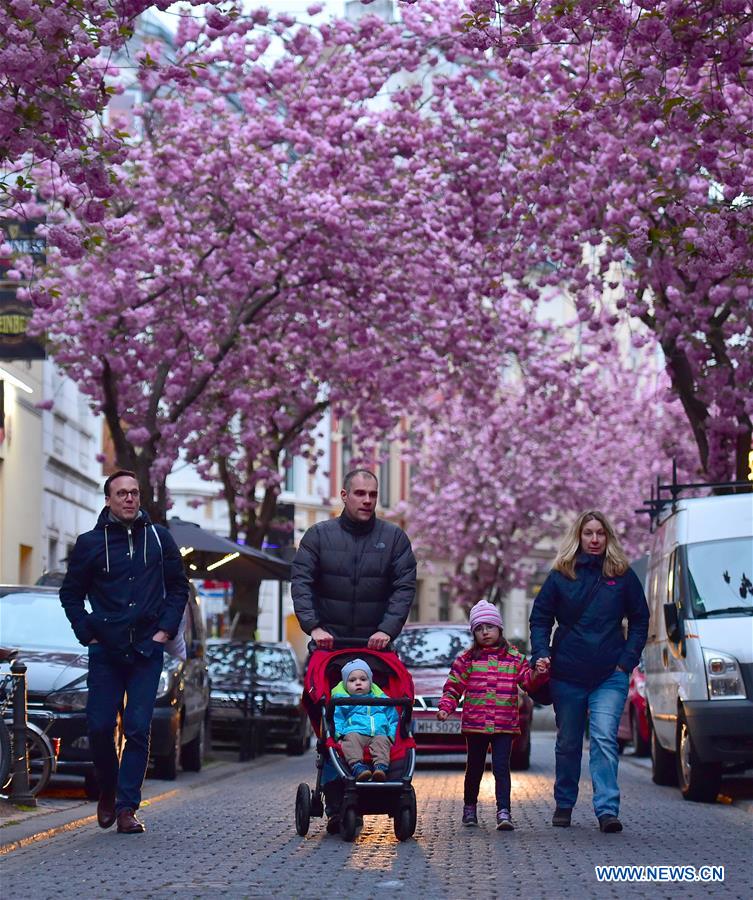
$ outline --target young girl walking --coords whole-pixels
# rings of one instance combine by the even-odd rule
[[[548,680],[548,664],[541,660],[531,669],[524,655],[508,644],[504,637],[500,613],[492,603],[482,600],[471,609],[469,625],[474,639],[473,645],[458,656],[452,665],[439,705],[437,717],[440,721],[447,719],[465,694],[460,728],[467,742],[467,761],[464,785],[463,825],[474,826],[478,824],[477,801],[488,748],[491,743],[497,809],[496,826],[498,830],[512,830],[510,760],[513,736],[520,733],[518,707],[518,684],[525,690],[539,687]]]

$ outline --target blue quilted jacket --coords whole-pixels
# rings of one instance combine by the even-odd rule
[[[335,734],[337,739],[348,733],[354,732],[367,735],[384,735],[394,741],[398,723],[398,714],[396,708],[391,706],[351,705],[335,706],[334,714]],[[332,691],[331,698],[350,697],[342,680]],[[388,696],[376,685],[372,684],[371,693],[362,696],[381,697]]]

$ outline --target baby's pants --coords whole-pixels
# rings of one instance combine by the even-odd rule
[[[384,735],[378,735],[374,736],[351,732],[344,735],[341,740],[341,744],[345,758],[350,766],[363,760],[364,748],[369,747],[373,758],[374,764],[389,767],[391,741]]]

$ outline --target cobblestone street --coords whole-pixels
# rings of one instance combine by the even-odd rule
[[[419,815],[416,839],[400,845],[393,835],[391,819],[367,816],[362,834],[352,845],[325,833],[323,820],[313,819],[307,838],[299,838],[294,827],[294,795],[299,780],[313,783],[314,754],[297,759],[269,755],[254,770],[188,791],[181,790],[142,810],[148,830],[144,836],[123,836],[88,825],[12,851],[1,859],[3,895],[30,898],[214,897],[321,897],[376,898],[397,893],[415,898],[514,897],[703,897],[750,897],[751,885],[751,819],[749,811],[733,806],[686,803],[675,789],[655,787],[646,766],[627,759],[621,764],[622,816],[627,830],[619,835],[602,835],[597,828],[584,780],[571,830],[551,828],[552,735],[535,734],[531,771],[513,774],[515,833],[495,831],[492,773],[484,775],[479,829],[464,829],[459,824],[463,770],[459,767],[420,767],[415,778]],[[597,884],[593,866],[603,864],[724,865],[724,884]]]

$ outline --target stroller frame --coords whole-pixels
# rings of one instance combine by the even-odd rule
[[[411,782],[415,769],[416,754],[411,732],[413,696],[397,698],[389,697],[341,697],[313,696],[310,688],[304,698],[312,723],[317,734],[316,783],[313,790],[305,783],[299,784],[296,799],[296,830],[302,837],[308,833],[311,816],[324,817],[326,799],[339,801],[339,831],[342,839],[349,842],[355,839],[364,814],[386,814],[392,818],[395,836],[402,842],[414,835],[417,819],[415,792]],[[391,765],[387,780],[381,782],[357,781],[338,751],[335,738],[334,711],[336,707],[348,705],[392,706],[400,709],[398,731],[402,753]],[[367,655],[380,661],[412,686],[409,675],[393,652],[365,651]],[[328,654],[326,666],[344,656],[354,654],[353,645],[359,642],[347,641],[347,646]],[[329,763],[336,777],[323,784],[324,768]]]

